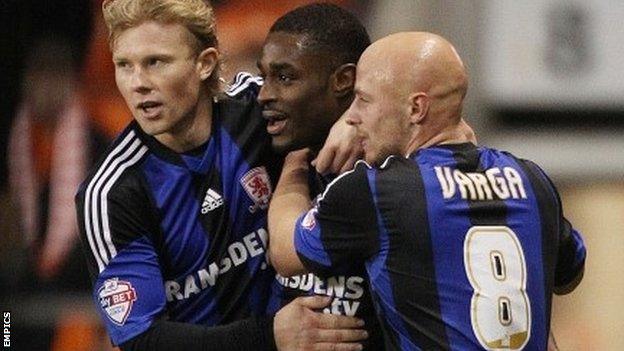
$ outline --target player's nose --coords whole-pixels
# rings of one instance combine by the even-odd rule
[[[264,83],[261,87],[259,93],[257,97],[257,100],[260,105],[264,105],[270,102],[275,100],[276,98],[274,91],[274,90],[271,85],[266,82],[266,79]]]
[[[135,70],[131,73],[130,81],[130,85],[131,89],[135,92],[141,93],[145,93],[149,92],[153,89],[152,84],[149,78],[143,70],[139,68]]]
[[[350,107],[346,112],[345,110],[344,116],[343,116],[347,124],[355,126],[361,123],[361,119],[356,111],[354,111],[353,107]]]

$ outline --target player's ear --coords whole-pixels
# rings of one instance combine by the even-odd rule
[[[355,83],[356,65],[351,63],[347,63],[349,64],[344,64],[335,69],[330,78],[333,92],[338,97],[343,97],[347,95],[352,93]]]
[[[205,81],[210,77],[215,70],[218,63],[219,53],[217,49],[213,47],[209,47],[200,52],[197,58],[196,63],[196,67],[199,74],[201,80]]]
[[[430,105],[430,99],[426,93],[422,92],[417,92],[419,93],[414,93],[409,96],[410,118],[410,122],[414,124],[419,124],[423,122],[428,113]]]

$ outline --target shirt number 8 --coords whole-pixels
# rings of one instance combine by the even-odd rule
[[[477,339],[486,350],[498,350],[502,349],[517,350],[522,349],[529,340],[531,323],[530,302],[526,292],[526,263],[521,245],[516,235],[508,226],[474,226],[467,232],[464,244],[464,264],[467,276],[474,291],[471,301],[471,322],[473,330]]]

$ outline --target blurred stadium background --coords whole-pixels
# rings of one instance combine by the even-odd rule
[[[401,30],[425,30],[441,34],[455,43],[471,73],[471,85],[464,114],[484,143],[536,161],[553,177],[561,192],[567,217],[583,232],[588,249],[585,279],[572,295],[554,298],[552,327],[561,350],[624,350],[624,215],[624,25],[624,2],[617,0],[479,0],[461,1],[439,0],[332,1],[354,10],[366,25],[373,39]],[[0,0],[1,53],[0,180],[0,309],[11,312],[11,346],[17,350],[111,350],[110,343],[96,316],[89,294],[89,283],[73,225],[73,201],[74,185],[108,142],[131,118],[121,98],[117,93],[100,10],[101,0]],[[225,79],[241,68],[255,73],[255,60],[267,30],[279,15],[310,0],[225,0],[212,2],[216,10],[221,48],[226,58]]]

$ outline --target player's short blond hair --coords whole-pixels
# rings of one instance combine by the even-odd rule
[[[154,21],[166,24],[177,23],[187,28],[196,38],[195,49],[197,53],[209,47],[218,48],[218,40],[216,34],[216,22],[213,9],[207,0],[105,0],[102,5],[103,15],[109,34],[109,44],[112,49],[118,36],[124,31],[137,26],[147,21]],[[211,94],[216,95],[220,90],[219,75],[221,62],[220,58],[211,76],[206,82]]]

